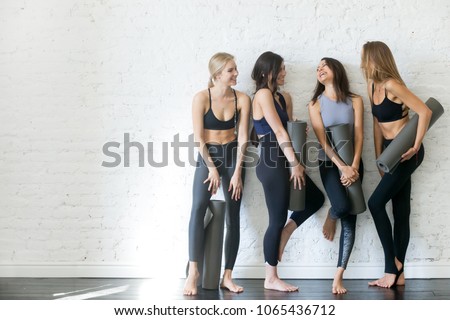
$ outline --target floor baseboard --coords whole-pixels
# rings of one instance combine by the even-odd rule
[[[14,265],[0,264],[0,277],[42,277],[46,278],[69,277],[77,278],[81,277],[104,278],[155,278],[168,277],[185,278],[185,266],[168,269],[165,273],[161,268],[154,270],[148,266],[144,266],[117,264],[81,264],[77,265],[69,264],[22,264]],[[281,278],[306,279],[332,279],[337,268],[329,265],[302,266],[296,265],[280,265],[278,271]],[[405,272],[406,277],[411,279],[436,278],[450,278],[450,265],[406,263]],[[383,275],[383,266],[365,265],[355,265],[348,267],[345,274],[345,278],[350,279],[369,279]],[[264,265],[249,265],[245,266],[239,265],[234,268],[233,273],[233,278],[250,279],[264,278],[265,269]]]

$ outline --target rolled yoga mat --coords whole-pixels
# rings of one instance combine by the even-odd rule
[[[199,274],[197,285],[207,289],[218,289],[219,283],[222,258],[225,213],[226,207],[226,202],[222,200],[210,200],[209,205],[206,211],[204,219],[204,248],[201,249],[202,254],[197,265]],[[186,277],[188,276],[189,270],[189,260],[186,266]]]
[[[220,275],[222,260],[222,256],[224,232],[224,226],[226,206],[226,202],[222,200],[210,200],[209,205],[209,209],[212,215],[205,228],[204,248],[204,252],[202,288],[207,289],[218,289],[220,280]]]
[[[339,125],[334,125],[327,128],[327,131],[331,137],[330,141],[335,150],[339,156],[347,165],[351,165],[353,161],[354,153],[353,138],[352,140],[350,128],[348,124],[337,124]],[[351,214],[355,214],[354,215],[362,213],[366,210],[366,205],[360,178],[347,187],[348,196],[351,203]]]
[[[290,137],[291,142],[298,161],[304,165],[306,158],[306,133],[307,123],[303,121],[295,120],[297,121],[288,121],[287,126],[287,131]],[[305,209],[305,194],[306,186],[302,186],[302,189],[294,189],[294,185],[291,181],[290,188],[290,193],[289,210],[294,211],[301,211]]]
[[[403,154],[414,145],[417,130],[418,120],[418,115],[415,114],[382,153],[376,161],[376,163],[379,169],[387,173],[392,173],[396,168],[400,162],[402,154]],[[428,129],[433,125],[444,112],[444,109],[440,103],[434,98],[430,97],[425,103],[432,112],[432,115]]]

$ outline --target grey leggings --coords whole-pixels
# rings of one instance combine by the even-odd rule
[[[235,170],[238,146],[237,141],[233,141],[223,145],[207,145],[209,153],[221,177],[221,185],[226,203],[226,231],[224,252],[225,254],[225,269],[233,269],[236,259],[239,247],[240,235],[240,208],[241,200],[238,201],[231,199],[232,192],[228,192],[231,178]],[[203,159],[199,154],[197,162],[197,167],[194,175],[193,188],[193,200],[190,220],[189,225],[189,260],[192,262],[198,262],[203,255],[204,245],[204,219],[208,204],[212,194],[208,191],[209,183],[203,183],[208,177],[208,169]],[[242,180],[244,182],[245,172],[242,168]]]

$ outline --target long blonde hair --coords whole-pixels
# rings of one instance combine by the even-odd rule
[[[398,71],[392,52],[386,44],[380,41],[368,41],[363,45],[361,61],[361,67],[363,70],[364,75],[367,81],[371,80],[377,83],[381,83],[389,79],[394,79],[404,85],[405,84]]]
[[[214,81],[217,75],[220,74],[225,67],[228,62],[234,60],[234,56],[228,53],[223,52],[219,52],[215,54],[211,57],[211,58],[208,65],[210,76],[208,84],[208,88],[210,88],[214,86]]]

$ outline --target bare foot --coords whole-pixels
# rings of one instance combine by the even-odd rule
[[[399,271],[397,271],[402,273],[399,275],[397,280],[396,283],[397,286],[404,286],[405,284],[405,277],[403,269],[403,264],[396,258],[395,257],[395,262],[396,266]]]
[[[236,293],[240,293],[244,291],[244,289],[243,287],[236,284],[231,280],[233,279],[223,278],[221,283],[220,286],[222,288],[227,289],[232,292]]]
[[[284,250],[286,245],[290,238],[290,237],[297,227],[296,223],[291,219],[290,218],[288,222],[285,226],[282,231],[280,240],[279,251],[278,261],[281,261]]]
[[[331,208],[330,208],[327,215],[325,222],[323,226],[323,234],[326,239],[330,241],[333,241],[336,228],[336,220],[334,219],[330,216],[330,212]]]
[[[188,278],[187,276],[186,280],[183,293],[184,295],[191,296],[197,295],[197,280],[199,276],[199,275],[198,271],[197,273],[189,273]]]
[[[332,293],[335,294],[345,294],[347,293],[347,289],[343,286],[343,284],[342,280],[334,280],[333,282],[332,289]]]
[[[369,282],[369,286],[376,286],[385,288],[389,288],[393,286],[395,283],[396,276],[395,274],[385,273],[385,274],[382,278]]]
[[[344,268],[340,267],[339,267],[335,275],[332,286],[332,293],[335,294],[343,294],[347,293],[347,289],[343,286],[343,274],[345,270]]]
[[[405,277],[404,272],[402,272],[398,279],[396,283],[397,286],[404,286],[405,284]]]
[[[292,285],[283,281],[277,277],[275,278],[265,279],[264,286],[265,289],[272,290],[287,292],[293,292],[298,291],[298,287]]]

